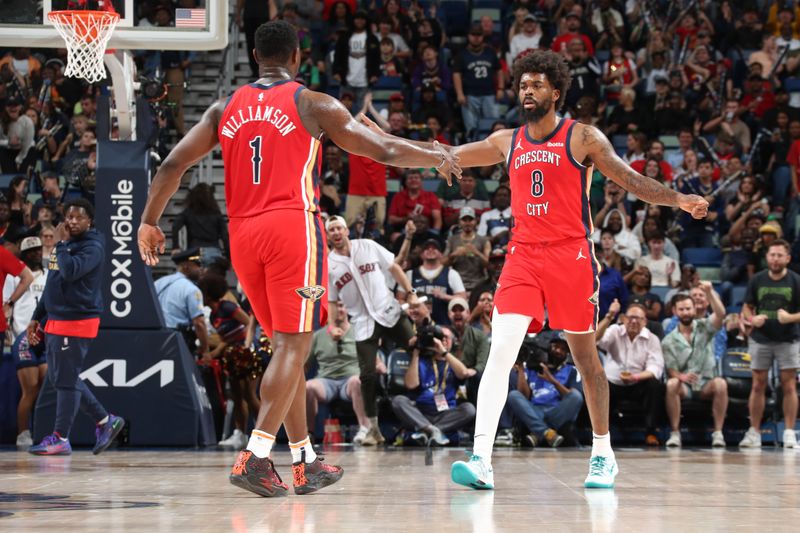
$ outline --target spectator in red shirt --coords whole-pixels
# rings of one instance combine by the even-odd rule
[[[572,39],[577,38],[581,39],[584,43],[586,47],[587,56],[590,57],[594,55],[594,47],[592,41],[587,35],[580,33],[581,21],[580,16],[573,12],[565,14],[564,23],[566,27],[566,31],[555,38],[552,43],[551,47],[554,52],[566,52],[567,45]]]
[[[800,190],[800,182],[798,182],[798,168],[800,168],[800,120],[792,120],[789,126],[790,134],[793,139],[786,160],[790,167],[791,173],[791,178],[792,196],[796,195],[798,190]]]
[[[748,77],[745,83],[745,93],[740,103],[741,106],[745,108],[757,118],[761,119],[766,111],[775,107],[775,98],[774,93],[770,90],[765,90],[765,86],[769,82],[765,82],[760,74],[752,72]]]
[[[654,159],[658,161],[665,181],[671,182],[673,178],[673,170],[670,164],[666,161],[664,159],[665,150],[664,145],[660,140],[653,140],[650,144],[647,155],[647,158],[632,162],[630,167],[640,173],[644,174],[644,170],[647,160]]]
[[[11,295],[8,300],[3,302],[2,308],[0,310],[0,351],[2,351],[3,343],[5,339],[5,332],[8,326],[8,322],[7,318],[11,315],[12,308],[15,303],[27,290],[34,278],[30,269],[3,246],[0,246],[0,284],[5,285],[6,276],[8,275],[20,277],[20,283]]]
[[[371,159],[353,154],[349,154],[349,185],[345,211],[345,216],[348,226],[352,225],[358,217],[365,217],[369,207],[375,206],[375,227],[378,231],[382,232],[385,219],[387,190],[386,182],[387,170],[386,165],[376,162]]]
[[[422,175],[419,169],[409,169],[405,175],[403,189],[393,196],[388,213],[388,222],[393,232],[401,231],[406,222],[415,215],[422,214],[427,218],[430,228],[437,232],[441,231],[442,225],[442,218],[441,205],[438,198],[434,193],[423,190],[422,183]]]

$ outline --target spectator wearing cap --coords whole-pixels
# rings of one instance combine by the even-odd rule
[[[448,227],[457,224],[460,217],[460,210],[464,207],[471,207],[474,211],[476,216],[480,216],[484,212],[490,208],[489,196],[484,184],[478,180],[471,169],[464,169],[461,180],[454,183],[454,187],[447,187],[447,183],[441,180],[438,192],[439,198],[444,198],[443,207],[443,226]],[[451,192],[456,187],[455,195]]]
[[[723,134],[733,138],[745,153],[749,151],[751,143],[750,128],[740,119],[740,115],[746,110],[740,108],[739,103],[735,100],[731,99],[726,102],[722,109],[720,114],[702,125],[702,131],[705,133],[711,133],[718,137]],[[715,142],[714,150],[719,151],[719,147],[718,142]]]
[[[612,411],[620,401],[633,401],[643,406],[645,413],[646,445],[659,445],[657,434],[663,409],[664,390],[661,381],[664,370],[664,362],[660,340],[647,327],[646,309],[638,304],[630,304],[623,315],[622,324],[614,324],[615,316],[621,308],[619,302],[614,302],[610,310],[599,323],[597,331],[598,349],[605,351],[604,366],[609,383],[610,401]]]
[[[397,238],[395,241],[393,251],[396,255],[398,264],[401,264],[406,269],[420,265],[420,257],[423,246],[430,239],[440,241],[440,234],[429,229],[427,217],[421,214],[418,214],[411,217],[404,228],[403,235],[403,239]]]
[[[488,358],[489,350],[489,341],[485,333],[469,324],[470,310],[467,300],[463,298],[457,297],[451,300],[448,305],[448,316],[454,336],[453,353],[467,368],[475,370],[475,374],[467,382],[467,396],[470,402],[476,403],[478,386]]]
[[[566,53],[571,77],[571,84],[565,98],[565,104],[568,109],[572,108],[576,105],[579,98],[586,94],[598,94],[599,90],[599,83],[602,73],[602,67],[594,56],[588,56],[586,45],[582,39],[575,37],[567,43]]]
[[[23,172],[28,169],[22,167],[29,150],[34,146],[35,128],[33,121],[24,113],[24,100],[22,94],[16,94],[8,98],[0,114],[0,170],[5,174]]]
[[[480,25],[474,25],[469,29],[467,46],[456,58],[453,67],[453,82],[457,101],[461,108],[464,127],[468,136],[475,137],[479,123],[481,119],[495,119],[499,117],[497,102],[503,98],[504,78],[496,52],[489,46],[485,42],[483,31]]]
[[[178,270],[174,273],[158,279],[155,283],[155,289],[164,316],[166,328],[178,330],[183,334],[191,351],[195,350],[196,346],[195,337],[198,342],[197,351],[205,360],[210,362],[208,335],[203,306],[203,295],[197,285],[202,273],[202,265],[199,247],[175,253],[172,258]]]
[[[369,17],[365,11],[359,10],[354,15],[351,29],[340,36],[336,42],[333,65],[333,76],[342,86],[344,90],[351,91],[354,95],[354,102],[353,109],[361,109],[364,97],[369,89],[369,85],[375,82],[380,75],[380,46],[378,38],[373,34],[369,26]]]
[[[423,189],[422,174],[419,169],[408,169],[405,173],[403,188],[397,193],[393,197],[388,210],[388,222],[393,231],[400,231],[405,224],[413,215],[422,214],[427,218],[429,227],[435,231],[442,231],[442,218],[441,205],[437,196],[433,193]]]
[[[426,46],[421,53],[421,60],[416,67],[412,75],[411,84],[414,89],[418,91],[426,84],[431,84],[435,87],[437,91],[444,91],[449,94],[453,87],[453,78],[450,70],[444,62],[440,60],[438,50],[432,46]]]
[[[48,272],[43,268],[42,243],[40,237],[25,237],[20,244],[20,258],[31,274],[30,284],[24,292],[15,298],[13,296],[18,286],[24,283],[25,277],[24,272],[16,276],[6,276],[3,288],[3,302],[15,302],[10,308],[10,313],[6,315],[10,320],[10,329],[13,339],[26,330],[36,307],[43,294]]]
[[[43,346],[31,347],[27,338],[26,328],[43,293],[47,274],[42,265],[42,249],[41,240],[37,237],[28,237],[21,242],[21,258],[32,274],[34,280],[11,308],[9,319],[9,328],[14,340],[11,350],[15,363],[21,391],[21,395],[17,409],[17,448],[25,450],[33,443],[29,429],[31,414],[47,371],[46,362]],[[6,276],[3,292],[3,301],[9,301],[23,280],[22,276]]]
[[[449,324],[449,319],[447,313],[447,307],[450,301],[456,297],[466,298],[467,294],[461,277],[457,271],[443,263],[442,245],[437,239],[430,239],[423,244],[421,254],[422,264],[418,267],[407,271],[406,276],[411,283],[411,287],[418,293],[424,293],[431,296],[433,302],[432,313],[433,320],[439,324]],[[398,298],[402,301],[406,301],[407,293],[401,285],[398,289]]]
[[[578,372],[574,365],[567,362],[569,349],[566,341],[560,335],[552,338],[549,344],[546,362],[538,361],[531,357],[526,360],[517,359],[511,374],[515,387],[508,395],[508,405],[525,433],[522,444],[531,447],[544,446],[555,448],[564,443],[564,438],[559,432],[565,432],[570,424],[574,423],[583,405],[583,395],[578,387]]]
[[[459,232],[454,234],[448,239],[445,254],[445,262],[459,273],[466,289],[469,292],[486,277],[486,271],[492,247],[488,237],[477,235],[476,230],[477,223],[475,210],[471,207],[465,206],[460,209],[459,216]]]
[[[572,39],[577,38],[581,39],[584,43],[586,47],[586,52],[589,57],[594,56],[595,52],[593,43],[588,36],[580,32],[581,28],[581,18],[577,13],[570,11],[564,16],[562,26],[563,32],[556,36],[551,43],[551,49],[555,52],[565,53],[567,49],[567,45]]]
[[[408,296],[407,300],[410,305],[416,303],[416,291],[400,266],[396,264],[394,255],[374,241],[366,239],[349,239],[345,220],[337,216],[329,219],[325,225],[332,250],[329,254],[329,288],[328,297],[331,304],[342,302],[349,313],[356,343],[362,393],[365,411],[370,423],[361,427],[353,442],[358,444],[377,445],[384,441],[378,426],[376,397],[377,383],[375,362],[379,343],[391,339],[400,347],[407,348],[413,333],[411,325],[402,313],[401,307],[387,286],[386,281],[387,274],[391,276]]]
[[[705,197],[709,204],[708,216],[700,220],[681,215],[679,221],[683,230],[681,237],[681,247],[715,247],[718,243],[718,227],[717,220],[719,213],[723,208],[721,200],[718,195],[712,195],[719,185],[713,182],[713,164],[708,159],[698,162],[698,177],[685,180],[681,191],[685,194],[695,194]]]
[[[524,16],[520,31],[510,39],[507,60],[508,65],[512,65],[515,60],[525,51],[538,49],[543,37],[543,33],[539,23],[535,15],[529,13]]]

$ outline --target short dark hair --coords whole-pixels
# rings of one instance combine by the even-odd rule
[[[689,293],[683,292],[679,292],[672,297],[671,302],[671,306],[674,307],[680,302],[689,299],[687,300],[692,300],[691,296]]]
[[[255,40],[255,48],[262,59],[267,59],[276,62],[283,63],[287,63],[290,59],[295,50],[299,47],[299,42],[296,28],[287,22],[282,20],[274,20],[263,24],[256,29]]]
[[[82,210],[83,208],[90,220],[94,221],[95,215],[95,211],[94,207],[91,202],[84,198],[78,198],[68,201],[64,206],[64,215],[69,211],[69,209],[74,207]]]
[[[566,97],[567,91],[571,84],[571,77],[568,63],[561,55],[551,51],[538,50],[517,59],[513,65],[513,76],[514,90],[518,93],[522,75],[529,73],[542,73],[555,90],[559,90],[560,94],[558,99],[555,103],[555,110],[559,111]]]
[[[228,285],[226,279],[222,276],[210,273],[203,276],[198,282],[198,287],[201,291],[209,300],[216,301],[220,300],[224,297],[228,290]]]
[[[787,254],[791,255],[791,246],[789,242],[783,239],[776,239],[769,244],[767,250],[771,249],[773,247],[780,246],[784,247],[787,253]]]
[[[665,235],[663,231],[659,228],[650,233],[646,240],[648,241],[655,240],[662,240],[662,242],[665,238]]]

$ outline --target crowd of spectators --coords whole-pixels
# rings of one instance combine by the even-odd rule
[[[460,144],[520,123],[510,75],[513,60],[540,48],[561,53],[573,78],[561,114],[606,131],[618,154],[636,170],[674,189],[703,196],[710,202],[709,217],[700,221],[670,208],[646,204],[595,170],[589,191],[599,272],[600,345],[611,385],[613,408],[633,398],[646,407],[646,442],[657,444],[668,413],[671,445],[679,445],[680,398],[711,400],[716,431],[724,421],[727,393],[718,378],[729,348],[746,346],[751,332],[765,327],[788,343],[799,339],[793,319],[780,313],[800,312],[793,271],[800,263],[798,177],[800,150],[800,8],[788,1],[693,2],[586,0],[499,0],[445,1],[367,0],[268,2],[266,10],[254,11],[257,2],[239,1],[236,19],[250,38],[254,21],[282,17],[299,27],[303,60],[297,81],[338,97],[353,114],[364,112],[387,132],[415,140]],[[421,416],[435,426],[437,412],[455,407],[459,381],[465,385],[457,401],[473,403],[491,337],[491,301],[513,232],[507,171],[503,165],[465,170],[463,179],[451,186],[436,180],[435,169],[393,169],[327,144],[323,147],[320,206],[325,217],[344,216],[352,238],[372,239],[391,252],[413,287],[428,303],[408,306],[408,318],[418,327],[430,322],[443,327],[441,368],[455,374],[422,400]],[[0,205],[0,224],[7,237],[37,228],[44,244],[65,192],[58,176],[78,194],[90,193],[96,89],[62,76],[63,56],[44,57],[19,48],[0,61],[5,90],[0,133],[2,172],[22,175]],[[510,405],[528,445],[560,445],[562,427],[576,420],[570,409],[552,411],[559,400],[579,401],[580,381],[559,362],[549,370],[519,365],[510,381]],[[187,229],[188,247],[199,247],[206,263],[229,255],[224,218],[213,204],[213,192],[199,186],[172,230]],[[315,342],[317,351],[336,347],[337,369],[321,378],[337,381],[335,391],[324,381],[309,385],[309,403],[316,405],[337,397],[354,399],[354,361],[344,361],[348,325],[340,312],[337,334]],[[172,72],[171,88],[191,64],[191,54],[149,54],[140,58],[144,69]],[[766,283],[757,273],[772,272],[788,290],[786,300],[764,303],[757,288]],[[160,0],[146,3],[139,24],[171,24]],[[391,402],[404,425],[418,434],[425,422],[400,399]],[[427,367],[404,381],[413,398],[431,392]],[[779,380],[785,396],[798,397],[789,367],[781,363]],[[185,130],[178,106],[167,124],[180,136]],[[25,201],[26,185],[43,194],[34,206]],[[690,340],[696,335],[714,340],[709,351]],[[784,406],[785,419],[791,423],[797,403]],[[393,280],[392,289],[401,303],[406,291]],[[764,394],[766,383],[761,375],[753,394]],[[438,443],[448,440],[425,426]],[[450,354],[465,367],[445,362]],[[557,363],[558,341],[551,348]],[[172,89],[169,99],[181,101]]]

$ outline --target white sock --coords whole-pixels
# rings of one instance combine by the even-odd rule
[[[373,417],[369,417],[369,421],[370,423],[369,428],[379,428],[378,418],[379,417],[375,416]]]
[[[500,314],[495,308],[492,319],[492,341],[487,363],[479,386],[473,450],[474,454],[491,463],[491,456],[497,428],[500,416],[507,399],[509,374],[516,359],[532,318],[517,314]]]
[[[270,455],[272,447],[275,442],[275,436],[259,430],[253,430],[252,432],[246,449],[253,452],[254,455],[259,458],[266,458]]]
[[[107,414],[103,419],[98,422],[97,421],[97,425],[102,425],[107,423],[109,419],[109,417]]]
[[[597,456],[612,458],[614,458],[614,453],[611,447],[610,440],[610,433],[606,433],[605,435],[598,435],[593,433],[592,457]]]
[[[305,451],[305,463],[311,463],[315,461],[317,457],[315,451],[314,451],[309,436],[297,443],[289,443],[293,463],[297,463],[301,461],[302,457],[302,452]]]

